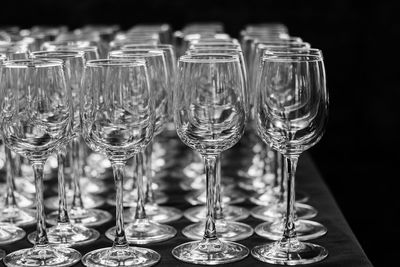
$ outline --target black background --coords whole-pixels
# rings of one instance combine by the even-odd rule
[[[400,34],[399,12],[394,3],[379,1],[285,1],[245,0],[241,1],[217,0],[200,0],[196,1],[180,0],[144,0],[140,1],[94,0],[42,0],[38,1],[0,1],[0,25],[18,25],[22,27],[28,27],[39,24],[63,24],[73,28],[89,23],[120,24],[123,29],[138,23],[168,22],[176,29],[180,29],[185,23],[197,21],[220,21],[224,23],[228,33],[235,36],[243,26],[249,23],[266,22],[281,22],[287,25],[292,36],[299,36],[324,52],[328,85],[330,92],[330,121],[326,134],[319,144],[311,151],[323,175],[365,251],[375,266],[387,266],[394,261],[399,246],[394,244],[400,236],[400,229],[395,223],[400,211],[396,183],[400,177],[395,171],[397,164],[397,140],[400,121],[398,117],[400,104],[399,92],[400,72],[398,57]]]

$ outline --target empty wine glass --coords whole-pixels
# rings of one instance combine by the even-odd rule
[[[110,58],[134,59],[144,59],[148,63],[150,87],[154,96],[155,108],[155,124],[154,135],[158,134],[161,132],[168,117],[168,90],[169,86],[168,71],[163,50],[133,49],[134,50],[113,51],[109,54]],[[126,227],[126,236],[129,243],[136,244],[145,244],[154,242],[158,242],[169,239],[176,235],[176,229],[168,225],[158,223],[152,220],[147,216],[146,211],[145,199],[149,197],[143,197],[143,175],[141,172],[144,170],[148,183],[146,187],[150,189],[152,176],[151,170],[147,168],[147,163],[143,168],[137,167],[135,176],[137,177],[137,202],[135,214],[131,221]],[[151,161],[151,153],[152,147],[150,147],[141,153],[145,154],[136,156],[137,164],[143,164],[143,159],[147,158]],[[172,207],[168,209],[164,207],[163,211],[169,213],[171,217],[182,214],[179,210]],[[106,236],[111,239],[114,238],[115,232],[114,226],[106,232]],[[155,212],[161,212],[161,208],[156,207]],[[151,190],[146,190],[148,194]]]
[[[296,229],[294,207],[294,189],[295,185],[294,181],[297,162],[301,153],[316,144],[322,137],[327,120],[328,106],[328,95],[325,82],[325,74],[322,56],[307,54],[288,54],[284,55],[271,55],[263,57],[261,74],[257,92],[256,115],[257,127],[260,137],[274,149],[278,150],[284,157],[285,174],[287,185],[286,204],[287,208],[283,222],[284,228],[281,240],[252,248],[252,255],[259,260],[273,264],[292,265],[312,263],[324,259],[328,254],[326,248],[310,243],[300,242],[296,234]]]
[[[66,87],[62,61],[56,60],[31,59],[29,60],[18,60],[5,62],[2,68],[0,83],[1,97],[0,101],[1,111],[0,115],[1,133],[5,144],[14,151],[29,159],[34,171],[36,191],[37,215],[37,235],[34,247],[18,250],[7,255],[4,259],[4,263],[8,266],[70,266],[78,262],[81,257],[79,252],[70,248],[62,248],[50,246],[47,237],[43,199],[43,167],[48,157],[71,136],[72,107],[71,91]]]
[[[238,55],[219,55],[215,56],[209,55],[185,55],[179,59],[177,83],[174,89],[174,117],[178,135],[183,142],[191,148],[197,151],[203,156],[206,168],[207,190],[207,215],[203,240],[185,243],[173,248],[172,253],[177,259],[190,263],[211,265],[238,261],[248,256],[248,250],[245,246],[235,243],[218,239],[215,223],[215,190],[217,171],[217,157],[223,151],[230,148],[239,141],[244,131],[246,115],[245,98],[243,94],[244,81]]]
[[[116,230],[114,242],[112,247],[102,248],[88,253],[81,259],[86,266],[150,266],[159,261],[160,255],[151,249],[133,247],[129,246],[125,234],[123,214],[123,180],[125,163],[128,159],[144,150],[151,140],[154,132],[155,118],[154,96],[150,89],[149,78],[145,60],[124,60],[110,59],[108,60],[95,60],[86,62],[83,85],[81,92],[80,113],[82,125],[82,136],[91,149],[105,154],[111,162],[113,168],[116,191]]]
[[[80,51],[68,51],[58,50],[56,51],[38,51],[31,54],[32,58],[57,59],[62,60],[65,74],[67,88],[71,91],[73,106],[73,117],[72,130],[74,134],[66,142],[60,146],[57,152],[58,166],[58,199],[59,205],[57,215],[57,224],[48,229],[48,238],[50,243],[65,246],[69,246],[86,244],[95,241],[100,235],[98,231],[84,226],[80,224],[71,224],[69,217],[67,195],[64,174],[64,164],[66,160],[66,146],[68,142],[74,142],[73,138],[79,138],[80,127],[78,107],[79,109],[79,95],[84,65],[84,53]],[[28,236],[29,241],[33,243],[36,238],[36,231]],[[76,168],[76,162],[72,169],[72,174]],[[78,157],[75,161],[79,159]]]

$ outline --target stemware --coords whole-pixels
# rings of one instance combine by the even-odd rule
[[[219,200],[216,204],[217,213],[219,212],[217,219],[217,226],[219,234],[224,238],[224,236],[229,236],[230,238],[237,237],[235,233],[242,232],[246,233],[246,235],[240,235],[244,238],[249,236],[253,233],[251,228],[242,224],[238,227],[237,223],[230,222],[244,219],[249,216],[249,212],[245,208],[229,205],[226,203],[237,203],[242,200],[246,200],[244,194],[231,187],[224,187],[222,184],[223,190],[221,187],[221,177],[217,177],[217,188],[216,195]],[[238,55],[244,81],[243,94],[245,97],[245,106],[248,107],[247,90],[247,73],[244,62],[243,55],[240,50],[216,47],[211,48],[193,48],[185,53],[189,55],[205,55],[210,54],[219,55]],[[196,222],[206,218],[206,209],[204,205],[199,207],[194,207],[185,211],[184,216],[192,221]],[[196,201],[193,200],[198,200],[202,196],[199,194],[195,195],[191,194],[190,196],[185,198],[191,203]],[[217,175],[221,175],[221,159],[219,158],[217,162]],[[184,235],[193,235],[193,230],[187,232],[184,230]],[[202,234],[200,230],[196,235],[199,236]],[[236,230],[228,230],[229,226]],[[233,180],[232,178],[223,176],[224,179],[229,178]],[[222,223],[221,219],[227,220]],[[242,231],[238,231],[237,231],[239,227]],[[249,113],[247,109],[245,113]],[[202,176],[200,180],[204,180]],[[243,232],[244,228],[247,230]]]
[[[58,51],[38,51],[30,53],[32,58],[58,59],[63,61],[63,64],[67,88],[71,91],[73,107],[73,119],[72,128],[73,134],[69,140],[66,140],[66,143],[60,146],[57,152],[58,166],[58,195],[59,203],[57,219],[57,224],[49,229],[47,234],[50,243],[65,246],[80,245],[89,243],[95,241],[100,235],[98,231],[84,226],[80,224],[71,224],[69,217],[67,196],[64,173],[64,166],[66,159],[66,148],[67,142],[74,142],[74,139],[78,137],[80,126],[78,109],[79,105],[79,94],[84,64],[84,52],[56,50]],[[29,241],[33,243],[36,238],[36,231],[28,236]],[[72,173],[76,173],[76,159],[72,168]],[[72,151],[75,156],[77,152]],[[77,147],[72,146],[73,149]]]
[[[328,94],[326,89],[324,68],[322,56],[318,55],[289,53],[285,55],[271,55],[263,57],[259,85],[257,89],[256,118],[258,132],[261,138],[284,156],[285,177],[287,185],[285,218],[282,223],[284,228],[281,239],[278,241],[258,246],[252,249],[252,255],[259,260],[275,264],[290,265],[305,264],[319,261],[325,258],[328,253],[326,249],[318,245],[299,241],[296,231],[294,203],[295,173],[298,160],[300,154],[317,143],[322,137],[327,120],[328,104]]]
[[[43,167],[48,157],[61,145],[68,139],[71,133],[72,110],[71,91],[66,87],[62,61],[56,60],[32,59],[28,60],[18,60],[5,62],[2,67],[0,82],[0,88],[2,97],[0,101],[1,111],[0,115],[1,133],[5,144],[14,151],[29,159],[34,171],[36,191],[37,215],[37,236],[33,248],[27,248],[15,251],[7,255],[4,259],[4,263],[8,266],[70,266],[76,263],[81,257],[79,252],[70,248],[62,248],[49,245],[47,234],[43,201]]]
[[[135,59],[144,59],[148,63],[149,69],[149,79],[152,93],[154,94],[155,110],[155,124],[154,135],[159,134],[162,130],[165,123],[168,117],[168,92],[169,84],[168,73],[165,58],[165,53],[161,50],[135,49],[134,50],[118,51],[114,51],[109,54],[110,58]],[[163,241],[171,238],[176,235],[176,230],[172,227],[168,225],[158,223],[151,220],[146,213],[146,209],[145,200],[152,197],[148,195],[141,199],[143,178],[142,171],[143,169],[147,180],[152,180],[152,174],[147,163],[142,167],[139,166],[135,167],[137,180],[137,202],[135,214],[126,228],[126,234],[128,242],[135,244],[143,244]],[[143,164],[143,159],[149,158],[148,164],[151,158],[151,153],[152,147],[150,147],[136,157],[138,163]],[[164,208],[163,211],[171,214],[170,216],[181,216],[179,210],[172,207],[168,209]],[[113,227],[106,232],[106,236],[111,239],[114,238],[115,228]],[[146,187],[146,194],[151,193],[150,187],[152,183],[149,181]],[[154,212],[161,212],[160,208],[154,210]],[[152,200],[150,204],[155,202]]]
[[[219,240],[215,223],[215,209],[215,189],[217,173],[217,158],[221,152],[228,149],[238,142],[244,131],[246,115],[245,98],[243,94],[244,81],[238,55],[184,55],[179,60],[177,81],[174,90],[174,118],[179,138],[189,147],[199,152],[203,157],[205,162],[207,186],[207,216],[205,226],[205,232],[202,240],[185,243],[175,247],[172,251],[173,256],[182,261],[191,263],[212,265],[237,261],[245,258],[248,254],[248,249],[244,246],[233,242]]]
[[[128,159],[135,155],[140,164],[140,154],[150,142],[154,132],[155,118],[154,96],[150,88],[146,62],[142,60],[126,60],[109,59],[105,60],[93,60],[86,63],[82,89],[81,93],[80,112],[83,138],[90,148],[106,155],[112,164],[116,190],[116,221],[115,238],[112,247],[101,248],[88,253],[81,260],[87,266],[149,266],[159,262],[160,256],[156,251],[145,248],[130,247],[126,238],[123,214],[123,185],[124,167]]]

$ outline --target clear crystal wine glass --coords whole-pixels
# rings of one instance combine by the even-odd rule
[[[71,224],[69,217],[67,196],[64,173],[64,164],[66,160],[66,146],[68,142],[75,142],[71,139],[79,138],[80,129],[79,112],[79,95],[84,65],[84,53],[81,51],[55,50],[57,51],[37,51],[31,53],[31,57],[35,58],[52,59],[58,59],[63,61],[63,64],[67,88],[71,91],[73,106],[73,118],[72,128],[73,134],[69,140],[66,140],[66,143],[60,146],[57,152],[58,166],[58,195],[59,203],[57,219],[57,224],[49,229],[47,234],[50,243],[65,246],[69,246],[86,244],[94,241],[100,236],[99,232],[94,229],[88,228],[80,224]],[[33,243],[36,238],[36,231],[28,236],[29,241]],[[72,169],[75,169],[75,164]]]
[[[123,214],[123,180],[125,163],[128,159],[144,150],[151,140],[154,132],[155,118],[154,96],[150,89],[149,77],[145,60],[126,60],[109,59],[90,61],[86,63],[81,95],[80,112],[83,138],[90,148],[107,155],[113,167],[116,190],[116,230],[113,246],[96,250],[88,253],[81,260],[87,266],[149,266],[158,262],[161,257],[158,253],[150,249],[133,247],[129,246],[125,234]]]
[[[71,145],[70,162],[73,167],[71,172],[72,180],[71,190],[73,191],[72,195],[67,193],[67,201],[70,206],[69,215],[70,222],[73,224],[82,224],[86,226],[94,226],[101,225],[112,219],[112,216],[109,212],[99,209],[94,208],[104,204],[104,199],[87,193],[82,187],[81,184],[86,177],[84,176],[83,166],[85,159],[85,153],[86,145],[80,137],[80,133],[75,130],[75,136],[72,140]],[[97,46],[91,46],[84,41],[80,42],[74,42],[68,45],[68,42],[49,42],[49,44],[42,46],[48,51],[64,51],[83,52],[84,61],[86,61],[99,58]],[[77,90],[79,83],[75,83],[74,88],[72,91],[74,104],[75,120],[79,117],[79,90]],[[47,222],[52,225],[56,225],[57,223],[59,213],[56,211],[49,214],[47,218]],[[49,209],[57,209],[57,202],[55,198],[47,198],[45,203]],[[104,172],[103,165],[95,161],[92,167],[96,168],[98,173]],[[103,155],[97,158],[101,160]]]
[[[238,142],[244,131],[246,115],[245,98],[243,94],[244,81],[238,55],[220,55],[216,56],[200,55],[186,55],[179,58],[177,83],[174,89],[174,117],[178,135],[183,142],[191,148],[199,152],[204,158],[206,170],[207,188],[207,214],[205,232],[202,240],[185,243],[173,248],[172,253],[177,259],[190,263],[211,265],[238,261],[248,256],[248,250],[245,246],[232,242],[219,240],[215,223],[215,181],[217,174],[217,158],[221,152],[228,149]]]
[[[72,107],[71,94],[65,83],[62,61],[54,60],[31,59],[29,60],[18,60],[5,62],[2,68],[0,83],[1,93],[4,97],[0,100],[1,111],[0,115],[1,131],[5,144],[14,151],[29,159],[33,167],[35,178],[37,210],[37,236],[34,247],[18,250],[7,255],[4,259],[4,263],[8,266],[70,266],[76,263],[81,257],[80,253],[74,249],[49,246],[46,227],[43,200],[43,167],[48,157],[71,136]]]
[[[145,203],[148,216],[158,222],[165,223],[177,220],[182,217],[182,212],[174,207],[163,206],[157,205],[160,203],[160,195],[153,191],[156,184],[153,181],[152,174],[152,170],[160,170],[166,162],[163,158],[167,153],[168,148],[164,149],[163,147],[156,138],[160,136],[160,134],[154,138],[152,146],[146,149],[145,166],[147,167],[146,174],[146,196]],[[122,51],[127,51],[128,55],[130,50],[134,51],[136,50],[143,51],[147,50],[150,51],[156,49],[163,51],[166,64],[167,75],[169,80],[168,97],[172,96],[172,88],[174,81],[176,70],[176,61],[175,52],[173,46],[168,44],[159,44],[155,45],[143,44],[131,44],[123,46]],[[135,209],[128,209],[123,213],[127,222],[134,220],[135,214]],[[173,124],[172,120],[172,116],[168,116],[164,124],[171,123]],[[168,104],[168,114],[171,114],[171,104]],[[158,180],[158,186],[162,186]],[[171,103],[171,99],[168,99],[168,102]],[[164,126],[163,128],[168,128],[168,126]],[[155,175],[159,174],[155,171]],[[111,52],[111,57],[114,52]]]
[[[325,82],[325,74],[322,56],[307,54],[288,54],[284,55],[271,55],[263,57],[261,74],[257,92],[256,117],[258,133],[265,142],[278,151],[284,156],[285,175],[287,180],[286,209],[283,222],[284,228],[282,236],[279,241],[258,246],[252,249],[252,255],[259,260],[273,264],[292,265],[305,264],[319,261],[325,258],[328,254],[326,249],[314,244],[302,242],[297,238],[294,211],[294,181],[297,162],[300,154],[317,143],[322,137],[327,122],[328,104],[328,95]]]
[[[285,197],[287,193],[286,178],[283,174],[285,173],[283,156],[277,151],[275,157],[277,161],[275,166],[277,166],[276,173],[272,187],[268,185],[266,191],[249,199],[256,204],[261,203],[261,206],[254,207],[251,211],[252,216],[263,220],[267,221],[257,226],[255,230],[258,235],[274,240],[280,240],[283,230],[281,220],[284,216],[286,208]],[[295,192],[295,199],[294,208],[296,229],[297,235],[300,240],[309,240],[323,235],[328,231],[322,224],[309,220],[317,215],[317,210],[311,206],[298,201],[305,198],[304,194]],[[321,51],[317,49],[305,48],[277,47],[271,47],[264,51],[264,55],[277,55],[302,54],[322,56]],[[260,75],[260,68],[257,75]]]
[[[217,232],[219,237],[226,240],[235,241],[247,238],[253,234],[253,230],[249,225],[234,221],[246,218],[249,214],[245,208],[228,205],[224,205],[223,201],[222,192],[234,199],[236,197],[240,197],[240,193],[230,188],[225,188],[225,191],[221,190],[221,158],[220,155],[217,159],[216,193],[216,201],[215,205],[216,223]],[[247,114],[248,112],[247,89],[247,72],[245,68],[242,51],[221,49],[213,48],[215,49],[195,49],[187,51],[187,55],[197,55],[210,56],[229,55],[238,57],[244,83],[242,95],[245,95],[245,104]],[[204,207],[195,207],[185,211],[185,217],[186,217],[195,221],[202,221],[195,224],[189,225],[182,230],[182,233],[186,236],[193,239],[199,239],[202,237],[205,225],[206,213]]]
[[[112,51],[109,56],[111,58],[134,59],[144,59],[148,63],[150,87],[154,95],[155,107],[155,125],[154,134],[160,134],[168,117],[168,93],[169,83],[167,67],[165,59],[165,53],[161,50],[135,49],[120,51]],[[143,174],[136,172],[137,182],[137,204],[134,219],[126,227],[126,236],[129,243],[136,244],[144,244],[163,241],[171,238],[176,235],[176,230],[172,227],[168,225],[158,223],[152,220],[146,215],[145,197],[143,194],[144,189],[143,184]],[[106,236],[111,239],[114,238],[115,232],[114,226],[106,232]],[[151,179],[151,170],[147,170],[144,165],[144,169],[139,167],[135,170],[140,171],[145,170],[147,180]],[[146,153],[145,155],[138,155],[136,159],[138,163],[143,164],[143,158],[152,157]],[[180,213],[178,209],[177,213],[171,207],[171,214]],[[151,148],[147,149],[147,152],[150,152]],[[150,181],[147,188],[151,185]],[[146,190],[148,194],[150,190]]]

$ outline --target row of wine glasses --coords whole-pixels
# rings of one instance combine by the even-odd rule
[[[1,134],[5,144],[5,166],[7,170],[6,206],[3,213],[29,215],[31,225],[36,212],[37,230],[27,236],[35,247],[15,251],[3,257],[6,266],[70,266],[81,260],[87,266],[150,266],[160,261],[160,254],[151,249],[132,246],[164,241],[174,237],[178,231],[165,223],[181,218],[182,214],[176,207],[160,206],[166,196],[155,191],[163,184],[157,179],[157,171],[165,162],[159,160],[167,149],[159,141],[170,127],[172,118],[181,141],[196,152],[183,171],[186,177],[180,184],[187,189],[196,189],[185,197],[193,205],[204,204],[186,210],[183,215],[193,222],[182,230],[183,234],[194,241],[179,245],[172,250],[172,256],[185,262],[210,265],[233,262],[248,257],[249,249],[235,241],[250,237],[254,231],[249,225],[238,221],[248,217],[250,212],[235,204],[246,200],[246,195],[234,185],[237,179],[222,174],[223,160],[221,154],[242,140],[255,151],[252,164],[237,174],[243,178],[238,186],[257,192],[249,199],[257,205],[250,214],[265,221],[254,229],[257,234],[276,241],[252,248],[251,254],[259,260],[271,263],[296,265],[319,261],[327,256],[326,248],[302,241],[324,235],[327,229],[317,222],[305,220],[316,216],[316,209],[304,203],[309,197],[300,193],[295,196],[294,177],[299,155],[319,141],[325,128],[328,102],[322,53],[297,37],[291,37],[283,24],[250,25],[240,33],[240,41],[223,32],[223,27],[220,23],[190,24],[172,35],[169,25],[138,25],[123,33],[116,26],[102,27],[88,26],[70,33],[64,28],[33,28],[18,39],[8,31],[0,48],[2,59],[0,84]],[[91,187],[98,193],[105,185],[88,177],[92,173],[98,177],[105,176],[109,165],[103,163],[105,156],[111,164],[117,194],[106,201],[116,207],[116,226],[106,231],[105,236],[114,241],[111,247],[94,250],[83,256],[72,247],[94,242],[101,234],[92,227],[111,220],[112,216],[107,212],[93,207],[105,201],[101,197],[86,191]],[[28,159],[33,168],[36,211],[20,208],[15,197],[13,164],[26,165],[26,161],[18,156]],[[55,152],[57,156],[58,202],[53,198],[43,199],[44,162]],[[8,220],[0,225],[0,230],[14,235],[6,238],[10,243],[26,236],[15,216]],[[127,170],[134,178],[124,182],[126,163],[133,166]],[[44,206],[58,209],[45,217]],[[180,56],[176,65],[175,52]],[[86,180],[89,186],[80,187]],[[46,222],[54,226],[47,229]]]

